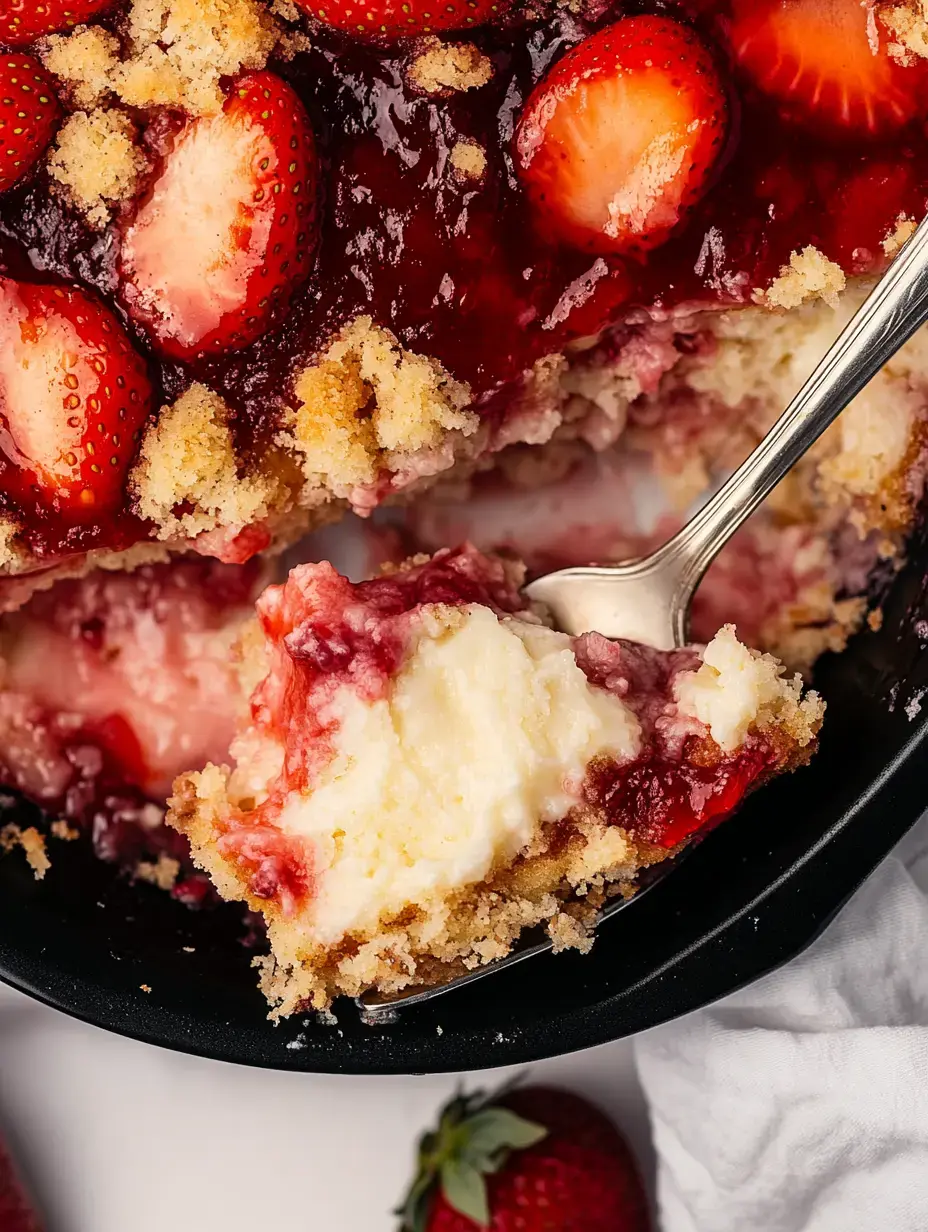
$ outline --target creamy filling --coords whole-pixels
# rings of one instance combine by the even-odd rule
[[[333,757],[307,793],[290,796],[278,820],[282,831],[305,838],[312,848],[315,892],[302,922],[317,943],[332,944],[347,932],[370,929],[415,903],[428,911],[455,891],[481,881],[529,846],[544,822],[557,820],[579,801],[586,768],[592,758],[605,755],[624,762],[635,758],[642,740],[638,721],[621,699],[591,685],[575,660],[567,636],[514,619],[499,620],[485,607],[450,608],[443,631],[420,639],[384,698],[366,705],[350,688],[341,689],[331,703],[340,718]]]

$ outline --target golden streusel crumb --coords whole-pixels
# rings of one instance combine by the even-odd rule
[[[263,69],[281,32],[265,6],[256,0],[133,0],[128,19],[129,58],[116,75],[116,89],[123,101],[135,107],[175,106],[194,114],[212,114],[221,109],[224,99],[219,80],[246,70]]]
[[[425,93],[438,95],[481,87],[489,82],[493,74],[493,63],[471,43],[444,43],[436,38],[430,38],[422,43],[422,48],[407,69],[410,83]]]
[[[135,869],[135,876],[139,879],[153,885],[162,890],[169,891],[175,886],[180,870],[180,865],[179,861],[162,853],[155,862],[145,861],[139,861]]]
[[[459,177],[466,180],[478,180],[484,175],[487,165],[486,153],[482,146],[476,142],[468,140],[459,140],[450,151],[449,161],[452,167]]]
[[[477,428],[477,416],[465,410],[471,398],[469,387],[457,381],[435,360],[403,349],[392,332],[375,325],[370,317],[360,317],[341,331],[319,360],[300,374],[293,389],[299,404],[280,443],[296,448],[303,457],[303,471],[312,488],[324,486],[339,496],[347,496],[352,489],[372,482],[386,454],[403,454],[436,445],[444,431],[457,430],[467,436]]]
[[[893,39],[887,47],[889,55],[903,65],[911,65],[916,58],[928,58],[928,0],[904,0],[900,3],[882,3],[877,8],[877,13]]]
[[[194,384],[171,406],[163,408],[157,422],[146,433],[132,478],[139,515],[156,523],[158,538],[168,539],[181,535],[189,537],[221,527],[244,527],[267,516],[272,489],[269,481],[261,477],[241,477],[228,424],[228,408],[219,396],[201,384]],[[187,511],[177,514],[176,507],[182,503]]]
[[[9,852],[18,845],[23,851],[27,862],[33,873],[36,880],[42,880],[51,865],[47,852],[44,838],[35,827],[20,828],[16,823],[9,823],[0,830],[0,851]]]
[[[871,631],[876,632],[882,628],[884,617],[883,608],[877,608],[870,611],[867,616],[867,625]]]
[[[900,213],[892,230],[887,235],[882,242],[884,253],[889,257],[895,256],[914,233],[917,228],[916,221]]]
[[[80,836],[80,832],[69,824],[65,819],[57,819],[51,823],[50,830],[52,836],[60,841],[76,841]]]
[[[837,306],[838,297],[845,287],[846,279],[840,266],[826,258],[819,250],[810,245],[800,251],[794,251],[790,257],[789,264],[782,267],[779,275],[764,292],[759,292],[759,298],[768,306],[793,309],[808,301],[820,298],[833,307]]]
[[[111,91],[114,75],[119,65],[120,42],[113,34],[101,27],[80,27],[70,34],[50,37],[47,41],[41,55],[44,65],[60,82],[70,101],[78,107],[90,109],[99,105]]]
[[[91,225],[102,228],[110,219],[112,206],[133,196],[147,164],[136,142],[136,129],[129,117],[120,110],[98,108],[90,112],[76,111],[62,126],[48,165],[51,176],[66,189],[73,202],[85,215]]]

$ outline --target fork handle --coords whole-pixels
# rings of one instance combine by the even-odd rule
[[[704,573],[722,547],[839,414],[911,335],[928,319],[928,218],[925,219],[758,447],[686,525],[656,553],[667,567],[675,563],[680,589],[674,615],[678,645],[685,640],[689,602]]]

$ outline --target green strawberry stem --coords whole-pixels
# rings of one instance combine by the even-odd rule
[[[487,1096],[481,1092],[466,1095],[461,1091],[442,1111],[437,1129],[423,1134],[418,1145],[417,1173],[398,1212],[402,1219],[401,1232],[425,1232],[431,1200],[438,1186],[449,1205],[480,1228],[488,1228],[491,1222],[485,1177],[500,1170],[513,1151],[526,1149],[541,1141],[547,1134],[547,1128],[531,1122],[494,1103],[500,1093]]]

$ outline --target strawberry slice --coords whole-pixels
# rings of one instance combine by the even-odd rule
[[[274,74],[262,71],[240,78],[221,113],[188,121],[173,141],[159,177],[124,234],[121,256],[124,301],[131,315],[147,327],[160,351],[177,358],[241,348],[255,340],[278,320],[294,291],[308,276],[315,235],[317,164],[313,135],[307,115],[295,92]]]
[[[625,18],[589,37],[558,62],[531,94],[516,133],[517,166],[543,230],[555,239],[596,252],[642,252],[664,243],[705,189],[724,145],[728,112],[726,95],[710,52],[690,27],[660,15]]]
[[[4,192],[29,172],[42,156],[50,143],[60,118],[61,111],[51,79],[39,61],[29,55],[15,54],[0,54],[0,192]]]
[[[362,37],[410,35],[419,35],[432,32],[464,30],[490,23],[508,8],[508,0],[414,0],[374,0],[370,3],[360,3],[356,0],[322,0],[321,4],[308,0],[296,0],[300,7],[309,14],[326,24]]]
[[[140,430],[150,410],[151,389],[144,365],[113,313],[80,288],[21,283],[0,277],[0,451],[6,460],[0,471],[0,488],[23,507],[34,507],[37,501],[76,524],[92,522],[123,504],[126,476],[135,456]]]
[[[760,90],[777,101],[785,118],[830,133],[872,137],[898,130],[928,111],[928,75],[924,64],[902,67],[887,54],[887,34],[880,26],[871,5],[855,0],[734,0],[729,34],[734,57]]]
[[[78,25],[89,21],[114,7],[114,0],[0,0],[0,42],[16,47],[29,45],[45,35],[69,30]]]

